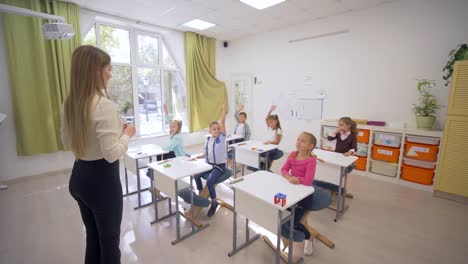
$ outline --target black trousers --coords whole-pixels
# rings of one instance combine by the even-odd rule
[[[78,202],[82,219],[86,229],[86,245],[85,264],[119,264],[121,255],[119,247],[120,237],[120,229],[122,217],[123,205],[122,188],[119,175],[119,161],[110,163],[103,159],[92,161],[85,161],[79,160],[75,161],[70,179],[69,190],[74,199]]]
[[[169,153],[165,154],[163,154],[163,158],[162,159],[164,160],[169,159],[177,157],[176,156],[174,151],[170,151]]]

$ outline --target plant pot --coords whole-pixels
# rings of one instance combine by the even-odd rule
[[[432,130],[433,127],[436,119],[436,117],[432,116],[416,116],[416,118],[417,128],[423,130]]]

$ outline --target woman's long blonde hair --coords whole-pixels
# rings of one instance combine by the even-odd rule
[[[77,160],[86,153],[88,144],[87,133],[90,126],[90,115],[91,103],[95,95],[106,96],[102,90],[106,89],[103,73],[104,67],[109,64],[111,60],[109,55],[100,49],[90,45],[83,45],[74,50],[72,57],[70,92],[64,103],[64,119],[66,132],[69,136],[71,149]]]

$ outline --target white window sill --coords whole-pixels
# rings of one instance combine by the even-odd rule
[[[169,133],[158,133],[156,134],[144,135],[133,137],[130,140],[130,142],[135,141],[147,139],[158,138],[167,136],[171,136],[170,135]],[[185,132],[181,132],[182,135],[185,135],[192,134],[187,131]]]

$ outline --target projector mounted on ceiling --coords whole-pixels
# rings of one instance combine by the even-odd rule
[[[47,39],[71,39],[75,35],[72,24],[58,23],[47,23],[43,25],[43,30],[44,38]]]
[[[43,34],[45,39],[69,39],[73,37],[75,33],[72,25],[64,23],[65,21],[64,17],[52,15],[44,13],[34,11],[24,8],[19,8],[19,7],[0,4],[0,12],[11,13],[19,15],[28,16],[38,17],[44,19],[52,20],[52,23],[47,23],[43,25]]]

